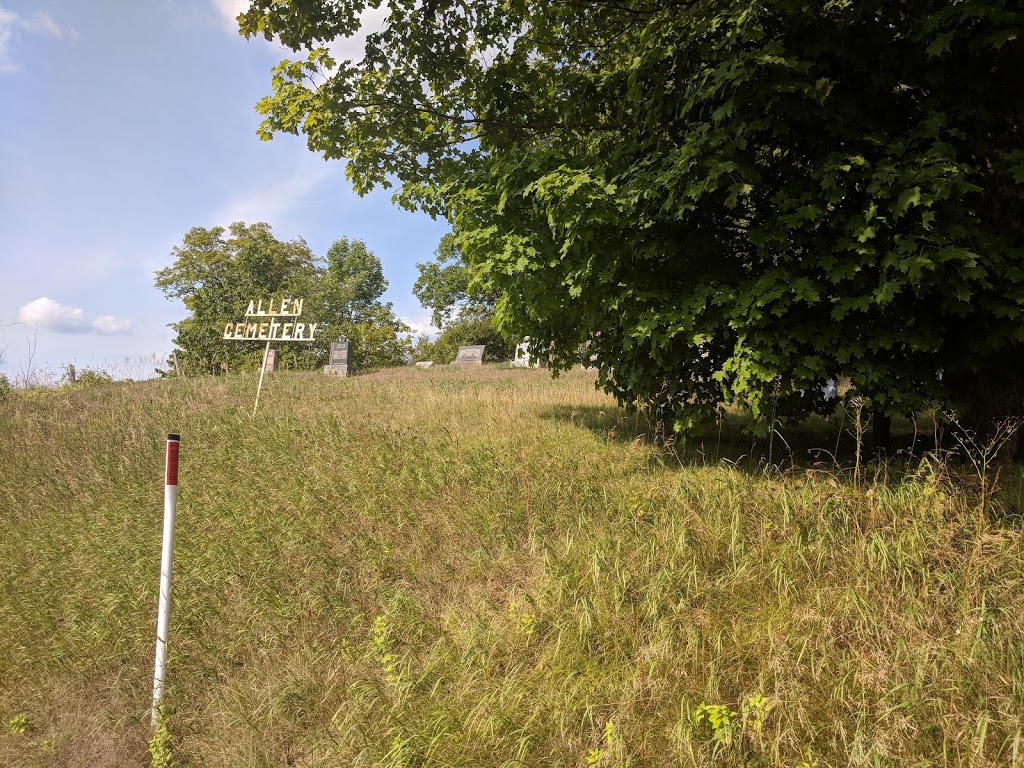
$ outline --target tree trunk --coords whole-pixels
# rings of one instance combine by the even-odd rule
[[[967,407],[966,412],[960,415],[959,420],[961,426],[975,433],[977,442],[981,445],[988,445],[994,438],[1000,426],[1024,420],[1024,386],[1014,371],[994,369],[966,377],[957,383],[956,390]],[[1000,458],[1012,458],[1018,461],[1024,460],[1024,435],[1019,431],[1004,445],[999,454]]]
[[[884,456],[889,454],[891,450],[891,418],[883,413],[877,411],[872,413],[871,446],[874,453],[878,455]]]

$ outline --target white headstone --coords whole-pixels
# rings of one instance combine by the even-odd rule
[[[529,351],[530,337],[524,337],[522,344],[517,344],[514,358],[510,363],[510,367],[525,368],[547,368],[547,361],[542,358],[532,358]]]
[[[530,366],[529,349],[529,337],[525,337],[523,342],[516,345],[515,353],[513,358],[510,362],[510,367],[517,368],[526,368]]]

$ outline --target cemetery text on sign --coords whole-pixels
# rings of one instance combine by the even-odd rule
[[[250,301],[246,313],[246,321],[226,323],[223,338],[227,340],[269,341],[313,341],[319,323],[305,323],[296,321],[302,312],[303,300],[288,297],[279,300],[271,299],[264,304],[264,300]]]

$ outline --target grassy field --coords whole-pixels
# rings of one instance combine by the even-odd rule
[[[934,460],[873,468],[857,480],[833,466],[769,469],[759,459],[770,448],[726,428],[668,452],[653,445],[646,423],[621,413],[581,371],[553,381],[543,370],[392,370],[339,381],[316,374],[274,374],[265,387],[259,415],[250,418],[256,379],[248,377],[101,385],[31,397],[20,394],[0,403],[0,766],[141,766],[192,766],[504,766],[1024,766],[1024,538],[1018,518],[979,522],[975,495],[951,482],[947,466]],[[183,434],[165,726],[154,739],[149,723],[161,532],[164,437],[174,430]],[[1003,467],[998,510],[1019,509],[1020,467]],[[776,437],[773,462],[784,458]],[[791,433],[790,447],[809,441]]]

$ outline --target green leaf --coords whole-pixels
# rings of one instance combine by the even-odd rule
[[[926,53],[931,57],[937,57],[944,53],[949,51],[950,46],[953,36],[953,32],[946,32],[939,35],[930,43],[926,49]]]
[[[897,218],[903,214],[909,207],[917,206],[921,201],[921,187],[915,186],[903,192],[896,203],[893,208],[894,213]]]

